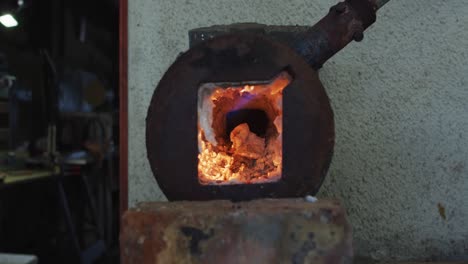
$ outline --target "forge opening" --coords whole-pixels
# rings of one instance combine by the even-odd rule
[[[225,136],[228,140],[232,131],[238,126],[245,123],[249,126],[249,130],[254,133],[258,136],[264,138],[266,137],[266,133],[269,125],[272,123],[268,118],[267,114],[263,110],[257,109],[241,109],[239,110],[231,111],[226,114],[226,131]]]
[[[199,147],[198,164],[198,177],[200,184],[205,185],[248,184],[272,182],[278,181],[281,177],[282,165],[282,129],[283,107],[282,102],[283,90],[293,80],[287,72],[281,72],[272,80],[265,82],[253,82],[245,84],[207,83],[200,86],[198,94],[198,143]]]

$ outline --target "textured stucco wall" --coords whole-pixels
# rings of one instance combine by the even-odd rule
[[[354,231],[357,254],[380,258],[395,256],[412,259],[430,257],[467,256],[468,248],[468,1],[463,0],[393,0],[379,12],[377,22],[367,31],[363,42],[351,44],[325,64],[319,74],[330,96],[335,113],[337,141],[331,170],[319,195],[339,197],[346,205]],[[147,108],[154,88],[164,72],[180,52],[188,48],[187,30],[198,27],[239,22],[255,22],[279,25],[312,24],[324,15],[335,0],[284,0],[261,1],[239,0],[131,0],[129,4],[129,189],[130,206],[138,201],[164,199],[152,175],[146,156],[144,133]],[[445,208],[445,220],[439,214],[438,203]]]

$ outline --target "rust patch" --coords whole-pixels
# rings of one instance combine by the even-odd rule
[[[365,1],[359,0],[346,0],[330,8],[330,12],[310,29],[305,33],[303,38],[298,40],[294,45],[297,52],[317,71],[326,61],[352,41],[361,41],[364,37],[363,31],[376,21],[376,4],[374,0]]]
[[[437,204],[439,214],[443,220],[447,220],[446,219],[445,207],[440,203]]]
[[[121,259],[123,264],[140,263],[153,263],[229,264],[246,263],[325,263],[329,264],[348,263],[344,261],[352,257],[351,227],[346,220],[345,209],[335,201],[322,199],[314,203],[307,202],[303,199],[258,199],[253,201],[236,203],[217,200],[202,202],[164,202],[144,203],[126,213],[123,220],[121,236]],[[328,224],[322,223],[320,216],[323,211],[328,211],[331,216]],[[242,205],[239,210],[237,205]]]

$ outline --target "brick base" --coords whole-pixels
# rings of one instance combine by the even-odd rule
[[[159,263],[165,264],[176,263],[210,264],[270,263],[350,263],[352,255],[351,229],[346,220],[345,211],[337,201],[323,200],[312,203],[299,199],[266,199],[247,202],[234,203],[227,201],[189,202],[165,202],[143,203],[136,208],[129,210],[124,216],[122,224],[121,240],[122,264],[136,263],[140,264]]]

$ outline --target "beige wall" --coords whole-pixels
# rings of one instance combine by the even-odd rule
[[[468,0],[441,1],[437,0],[393,0],[379,12],[377,23],[367,31],[362,43],[353,43],[326,63],[319,74],[330,96],[335,113],[337,141],[332,166],[319,197],[338,197],[345,203],[353,226],[357,254],[379,258],[394,256],[410,259],[434,256],[468,256],[468,21]],[[148,105],[154,89],[162,75],[178,54],[188,48],[187,30],[198,27],[239,22],[255,22],[280,25],[309,25],[321,18],[336,1],[328,0],[273,0],[267,1],[233,0],[131,0],[129,4],[129,193],[130,206],[139,201],[164,199],[153,177],[146,157],[145,140],[145,119]],[[438,203],[445,207],[446,219],[440,217]]]

